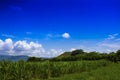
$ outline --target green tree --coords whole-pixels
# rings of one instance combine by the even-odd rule
[[[107,59],[116,63],[117,63],[118,59],[118,58],[115,52],[112,52],[107,55]]]
[[[101,56],[98,52],[90,52],[86,54],[86,59],[89,60],[98,60],[102,57]]]
[[[120,51],[119,49],[116,53],[117,60],[120,61]]]
[[[41,58],[33,57],[29,57],[27,61],[32,61],[30,62],[35,61],[42,61],[42,59]]]
[[[72,51],[71,55],[74,56],[78,54],[84,54],[84,51],[81,49],[76,50]]]

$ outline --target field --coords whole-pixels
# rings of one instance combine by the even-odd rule
[[[42,62],[29,62],[21,61],[17,62],[3,61],[0,62],[0,80],[45,80],[49,79],[51,80],[60,77],[64,77],[64,75],[69,74],[71,74],[76,73],[74,74],[80,73],[77,75],[84,73],[83,77],[82,74],[80,78],[82,77],[86,78],[86,76],[90,76],[86,74],[83,72],[92,72],[90,71],[98,69],[98,73],[100,72],[99,69],[100,68],[108,66],[114,63],[112,63],[112,62],[104,60],[97,60],[95,61],[69,61],[63,62],[65,61],[57,62],[44,61]],[[97,76],[97,71],[96,74]],[[87,79],[82,79],[85,80]],[[75,76],[77,76],[76,74]],[[62,78],[61,80],[63,80]],[[74,80],[73,78],[72,80]],[[99,74],[98,75],[99,77]]]
[[[119,75],[120,77],[120,64],[113,64],[113,63],[110,65],[105,67],[99,68],[95,70],[93,70],[89,72],[78,73],[66,75],[62,77],[49,79],[50,80],[120,80]]]

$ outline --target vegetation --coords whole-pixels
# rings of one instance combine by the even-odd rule
[[[38,80],[49,79],[53,77],[58,77],[62,76],[66,74],[77,73],[85,72],[86,71],[90,71],[96,69],[100,67],[106,66],[111,64],[112,63],[104,60],[99,60],[101,61],[79,61],[71,62],[73,61],[69,62],[51,62],[47,61],[43,62],[25,62],[23,61],[15,62],[1,61],[0,64],[0,80]]]
[[[69,74],[68,76],[68,74],[58,78],[52,78],[48,80],[120,80],[119,76],[120,76],[119,72],[120,74],[120,64],[111,63],[113,64],[110,65],[105,67],[99,68],[95,70],[89,71],[91,72],[85,72],[81,73]]]
[[[75,50],[71,52],[66,52],[59,56],[54,58],[50,59],[50,61],[75,61],[88,60],[99,60],[103,59],[111,61],[117,63],[119,60],[120,62],[120,50],[119,50],[116,52],[105,53],[95,52],[85,52],[81,49],[79,50]]]
[[[74,80],[112,80],[114,79],[110,77],[112,76],[113,77],[116,75],[112,74],[110,74],[113,67],[113,69],[116,67],[114,66],[118,66],[117,69],[115,69],[117,72],[115,74],[117,73],[118,75],[120,66],[119,62],[120,60],[120,50],[119,50],[116,52],[112,52],[108,54],[104,53],[94,52],[85,52],[81,49],[78,50],[75,50],[71,52],[66,52],[59,56],[54,58],[49,59],[43,58],[31,57],[26,61],[20,61],[16,62],[10,61],[0,61],[0,80],[48,80],[46,79],[54,80],[58,80],[60,79],[56,77],[61,77],[60,80],[69,80],[67,79]],[[71,74],[72,77],[68,77],[70,76],[67,74]],[[117,78],[113,80],[118,80],[118,78]],[[103,78],[100,77],[102,76]],[[114,72],[114,70],[112,71]],[[102,68],[103,67],[105,68]],[[96,69],[98,70],[95,70]]]

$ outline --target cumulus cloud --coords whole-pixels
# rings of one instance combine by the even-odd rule
[[[63,33],[62,36],[64,38],[68,38],[66,39],[70,38],[70,34],[68,33]]]
[[[52,49],[51,50],[47,52],[47,56],[48,55],[50,56],[47,57],[55,57],[63,53],[64,51],[61,49],[58,50]],[[52,55],[50,55],[48,54],[51,54]]]
[[[7,39],[4,41],[0,40],[0,50],[3,51],[8,51],[12,49],[13,49],[13,43],[11,39]]]
[[[50,51],[45,51],[45,50],[41,44],[33,42],[32,41],[28,43],[27,41],[23,40],[24,41],[18,40],[20,41],[13,42],[12,39],[6,39],[5,41],[1,40],[0,41],[0,54],[5,55],[26,55],[30,56],[43,57],[54,57],[62,53],[63,52],[60,48],[60,50],[51,49]]]
[[[12,54],[13,44],[13,43],[11,39],[7,39],[4,41],[0,40],[0,54],[5,54],[5,55],[9,54],[10,51]]]

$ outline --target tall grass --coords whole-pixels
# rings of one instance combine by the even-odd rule
[[[99,68],[95,70],[93,70],[89,72],[77,73],[63,76],[63,77],[48,79],[51,80],[120,80],[119,75],[120,77],[120,63],[118,64],[111,63],[113,64],[110,65],[105,67]]]
[[[0,64],[0,80],[35,80],[40,79],[38,80],[43,79],[41,80],[45,79],[48,79],[52,77],[59,77],[64,75],[65,74],[77,73],[78,72],[80,73],[86,71],[90,71],[99,67],[101,67],[106,66],[110,64],[110,62],[102,60],[98,61],[77,61],[71,62],[73,61],[69,62],[51,62],[47,61],[43,62],[27,62],[21,61],[17,62],[1,61]]]

